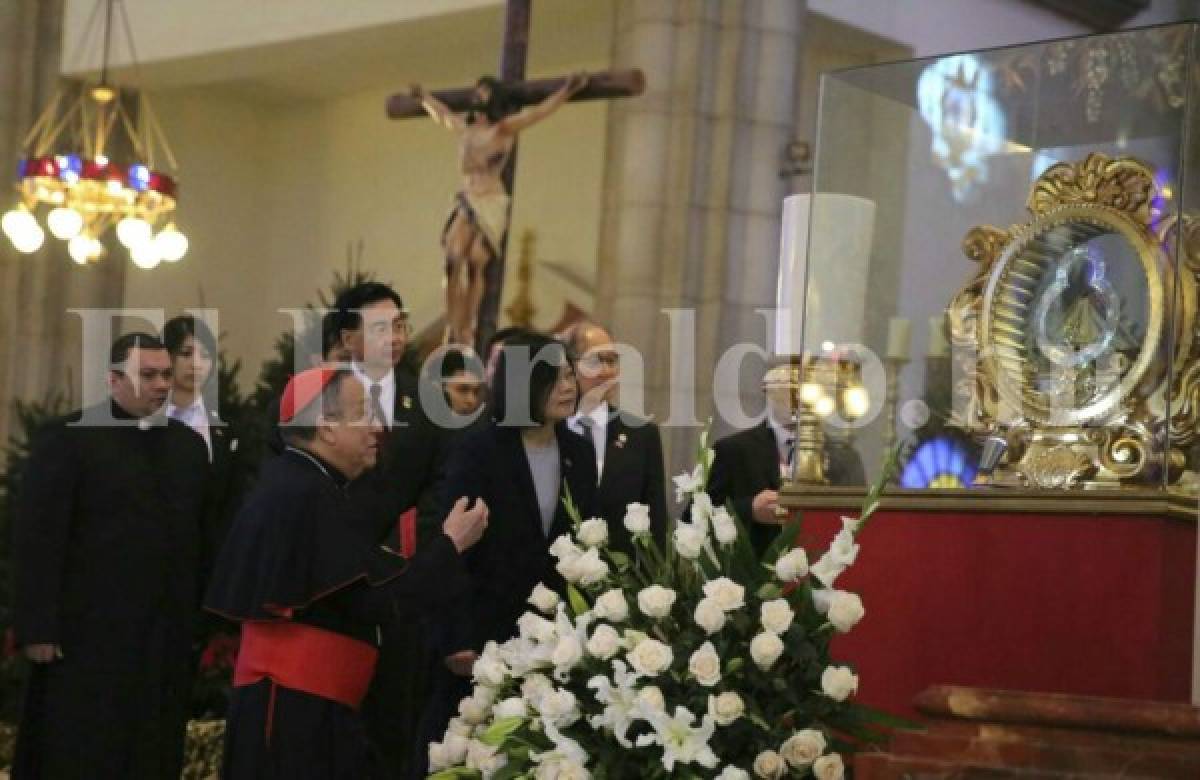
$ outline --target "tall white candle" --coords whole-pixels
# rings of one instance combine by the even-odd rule
[[[945,315],[943,314],[930,317],[928,322],[929,334],[927,351],[926,356],[936,358],[944,357],[949,354],[948,343],[945,336]]]
[[[886,355],[888,359],[897,360],[908,360],[910,356],[911,336],[911,322],[904,318],[894,317],[889,319],[887,350]]]

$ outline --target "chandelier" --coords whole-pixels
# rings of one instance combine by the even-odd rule
[[[0,227],[19,253],[36,253],[45,243],[45,231],[37,218],[42,214],[46,228],[56,239],[66,242],[69,255],[79,266],[97,262],[108,253],[101,239],[114,225],[117,241],[127,249],[131,260],[138,268],[151,269],[163,262],[177,262],[188,250],[188,239],[174,226],[177,186],[175,177],[156,168],[156,160],[162,155],[173,173],[177,166],[149,100],[143,91],[133,97],[125,96],[107,80],[115,10],[119,10],[132,61],[137,68],[129,24],[121,0],[98,0],[83,38],[95,28],[100,9],[104,9],[102,69],[98,83],[62,83],[26,137],[17,170],[18,205],[0,218]]]

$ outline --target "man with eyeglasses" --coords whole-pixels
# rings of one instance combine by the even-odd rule
[[[389,285],[367,281],[343,292],[334,303],[334,326],[356,377],[362,383],[372,415],[382,426],[378,463],[355,482],[354,491],[363,508],[360,514],[362,529],[370,539],[400,550],[405,534],[400,515],[416,509],[416,547],[440,533],[439,493],[453,432],[440,428],[422,406],[417,377],[401,365],[412,329],[401,297]],[[410,628],[401,620],[381,625],[381,656],[363,714],[371,737],[393,777],[402,774],[423,702],[416,674],[424,669],[423,653]]]
[[[192,679],[192,642],[200,604],[200,585],[214,518],[207,510],[209,477],[208,448],[188,426],[163,414],[172,375],[171,356],[157,336],[136,332],[117,338],[110,350],[109,399],[47,426],[36,438],[18,488],[12,559],[16,568],[14,610],[15,638],[31,666],[12,776],[20,778],[179,778]]]
[[[632,503],[648,505],[651,522],[651,531],[661,544],[664,540],[666,524],[665,482],[661,438],[657,425],[620,409],[616,405],[619,392],[620,356],[609,333],[597,323],[583,322],[575,325],[564,335],[567,345],[577,357],[577,374],[581,395],[578,412],[569,419],[568,427],[593,442],[599,483],[596,499],[597,515],[607,520],[611,548],[632,553],[632,541],[623,521],[628,505]]]

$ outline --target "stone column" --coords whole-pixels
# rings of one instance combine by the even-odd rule
[[[639,388],[633,376],[626,376],[623,398],[644,394],[645,410],[661,422],[702,421],[714,413],[713,372],[721,355],[732,345],[747,342],[769,347],[766,323],[754,309],[774,307],[781,204],[789,183],[779,175],[785,146],[794,136],[798,77],[806,3],[793,0],[655,0],[651,2],[621,0],[616,4],[613,67],[642,67],[648,84],[642,97],[610,104],[607,165],[598,267],[597,314],[614,328],[617,339],[638,348],[646,360],[644,382]],[[716,397],[742,401],[749,412],[761,409],[761,361],[750,359],[741,377],[717,389]],[[696,428],[664,428],[668,467],[674,471],[692,459]],[[695,311],[694,344],[670,344],[668,308]]]
[[[44,248],[31,256],[17,253],[5,237],[0,236],[0,442],[8,442],[13,399],[36,400],[56,392],[80,401],[81,329],[78,319],[67,309],[93,307],[114,308],[120,306],[123,294],[124,261],[111,257],[92,267],[80,268],[72,263],[62,242],[48,236]],[[0,213],[16,204],[15,194],[8,186],[25,136],[57,85],[60,70],[63,0],[0,0],[0,169],[4,186],[0,188]]]

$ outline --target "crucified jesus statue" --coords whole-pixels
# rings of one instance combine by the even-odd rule
[[[462,188],[457,194],[442,232],[441,241],[445,254],[445,293],[447,324],[446,342],[474,345],[479,308],[485,292],[484,271],[503,251],[505,234],[508,228],[510,196],[502,179],[519,132],[548,117],[588,84],[588,75],[576,72],[560,88],[540,102],[517,110],[503,82],[490,77],[481,78],[476,84],[470,109],[462,113],[453,112],[440,100],[415,84],[409,93],[438,124],[459,135]]]

